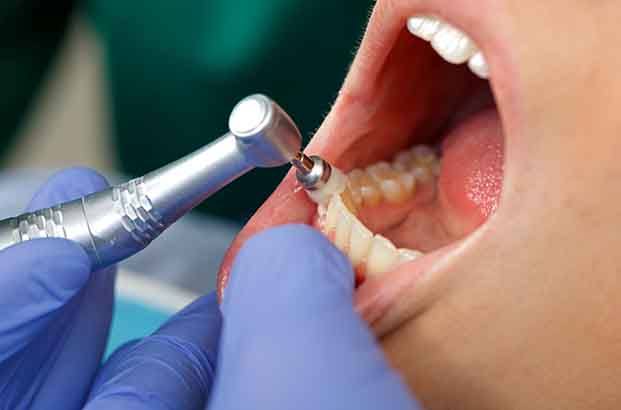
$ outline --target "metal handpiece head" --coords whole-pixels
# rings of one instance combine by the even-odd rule
[[[301,148],[302,138],[299,130],[287,113],[277,104],[265,95],[257,94],[245,98],[234,107],[229,119],[229,130],[235,136],[242,151],[252,165],[259,167],[275,167],[284,165],[292,161]]]
[[[309,197],[318,204],[327,206],[328,203],[333,196],[342,192],[346,189],[348,178],[342,171],[332,165],[322,158],[314,155],[309,157],[300,152],[297,157],[291,162],[296,171],[296,177],[299,182],[306,191]]]
[[[332,172],[332,168],[329,163],[328,163],[319,156],[313,156],[309,157],[301,152],[292,160],[292,164],[296,170],[296,177],[305,189],[309,191],[315,191],[324,187],[330,179]]]

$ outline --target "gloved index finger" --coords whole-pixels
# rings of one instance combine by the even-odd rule
[[[40,295],[36,304],[29,303],[25,306],[40,306],[45,303],[50,309],[56,304],[62,305],[57,314],[43,314],[40,320],[28,320],[26,316],[21,317],[22,323],[29,323],[21,328],[35,330],[33,326],[36,322],[44,331],[34,333],[30,343],[23,352],[22,383],[37,391],[36,398],[28,407],[33,409],[50,408],[52,404],[66,408],[76,408],[83,403],[85,395],[91,385],[93,376],[100,366],[109,330],[112,313],[114,278],[114,268],[92,274],[91,260],[79,244],[61,239],[30,240],[20,245],[32,249],[31,259],[38,260],[38,268],[27,275],[23,264],[15,265],[16,279],[23,283],[25,289],[36,287],[47,291],[45,298]],[[28,207],[28,212],[73,200],[105,188],[109,185],[102,176],[89,168],[77,167],[56,172],[35,194]],[[76,285],[75,294],[70,294],[67,284]],[[25,307],[22,311],[31,311],[31,307]],[[75,268],[83,263],[83,268]],[[26,367],[30,369],[30,374],[26,371]],[[29,279],[34,275],[36,280]]]
[[[286,409],[343,408],[372,409],[392,408],[396,409],[415,408],[415,404],[397,375],[389,367],[371,332],[353,308],[354,273],[345,256],[317,231],[305,226],[285,226],[269,230],[251,239],[242,249],[233,265],[229,285],[224,294],[223,306],[224,322],[213,408],[218,410],[228,408],[244,408],[255,402],[254,408]]]
[[[143,339],[127,345],[116,351],[103,367],[96,379],[87,408],[91,410],[117,408],[143,410],[158,408],[186,410],[202,408],[211,389],[214,376],[221,325],[221,317],[215,292],[196,301],[175,315],[154,334]]]
[[[57,204],[73,200],[81,197],[104,189],[109,186],[105,178],[93,170],[81,167],[75,167],[60,171],[50,177],[46,182],[35,194],[29,204],[26,211],[31,212],[35,210],[50,207]]]
[[[351,300],[353,294],[354,276],[350,262],[324,236],[317,231],[302,225],[289,225],[268,230],[248,240],[239,253],[233,265],[230,282],[224,292],[223,303],[224,314],[233,314],[236,310],[252,304],[257,308],[278,309],[280,313],[286,313],[291,305],[295,304],[296,310],[305,309],[312,310],[317,306],[325,307],[332,300]],[[255,305],[255,300],[266,298],[271,302],[266,305]]]
[[[89,279],[91,267],[88,257],[82,248],[73,243],[58,239],[42,241],[28,241],[0,251],[0,290],[2,294],[0,308],[5,307],[7,312],[0,327],[0,333],[4,335],[0,348],[0,359],[6,358],[22,348],[55,319],[55,313],[80,291]],[[71,168],[55,174],[39,189],[28,206],[28,211],[51,206],[57,203],[71,200],[107,187],[105,179],[94,171],[84,168]]]
[[[3,314],[0,324],[0,362],[26,346],[49,325],[56,320],[60,309],[79,292],[89,278],[91,265],[87,255],[78,245],[59,239],[28,241],[0,251],[0,310]]]

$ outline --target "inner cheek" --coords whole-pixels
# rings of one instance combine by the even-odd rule
[[[387,158],[415,143],[423,144],[435,138],[462,100],[471,91],[472,79],[467,70],[448,65],[429,47],[404,30],[399,37],[375,78],[368,76],[357,76],[355,80],[347,81],[340,94],[332,114],[322,128],[328,131],[320,137],[337,143],[338,156],[332,157],[336,166],[346,171],[359,167],[363,167]]]

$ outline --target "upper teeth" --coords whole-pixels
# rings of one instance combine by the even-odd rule
[[[423,16],[411,17],[413,18],[408,19],[407,26],[410,32],[415,35],[427,41],[431,41],[433,37],[438,31],[442,24],[439,19],[422,17]]]
[[[454,64],[461,64],[467,61],[470,68],[475,74],[482,78],[488,78],[489,72],[485,58],[473,41],[464,33],[453,26],[434,17],[426,16],[416,16],[408,19],[407,26],[409,31],[416,36],[430,42],[437,53],[447,61]]]
[[[488,78],[489,74],[489,71],[487,63],[482,53],[477,51],[470,59],[468,63],[470,69],[477,75],[482,78]]]

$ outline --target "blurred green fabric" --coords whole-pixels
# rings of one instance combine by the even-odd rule
[[[306,137],[318,127],[333,101],[351,61],[373,1],[369,0],[310,1],[302,0],[133,0],[89,0],[82,4],[103,43],[114,134],[121,171],[131,175],[143,174],[190,152],[226,131],[228,113],[237,100],[251,93],[262,92],[274,97],[293,117]],[[70,14],[77,8],[73,0],[7,0],[8,4],[0,5],[0,81],[3,97],[0,106],[0,135],[3,141],[0,153],[7,147],[41,83],[62,39]],[[208,212],[241,221],[249,217],[273,189],[286,170],[278,169],[251,173],[210,199],[202,208]]]

